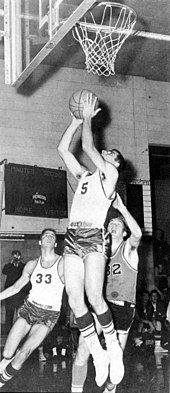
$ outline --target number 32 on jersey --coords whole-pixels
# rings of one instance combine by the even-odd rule
[[[115,263],[111,265],[110,264],[108,265],[107,266],[106,272],[107,276],[121,275],[122,273],[121,269],[121,265],[119,263]]]

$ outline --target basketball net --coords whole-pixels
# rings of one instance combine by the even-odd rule
[[[85,61],[87,72],[92,72],[95,74],[107,76],[115,74],[114,65],[118,51],[119,51],[122,45],[131,33],[136,22],[136,14],[133,9],[125,5],[111,2],[101,2],[95,7],[94,7],[82,21],[77,22],[72,31],[73,36],[80,44],[85,54]],[[100,22],[96,23],[95,18],[95,11],[98,18],[100,17]],[[103,11],[101,17],[99,11]]]

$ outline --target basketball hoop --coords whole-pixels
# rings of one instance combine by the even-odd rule
[[[137,15],[134,10],[127,6],[122,4],[111,2],[100,2],[97,6],[87,13],[83,20],[76,23],[72,31],[73,36],[80,44],[85,54],[85,61],[87,72],[92,72],[95,74],[107,76],[115,74],[114,65],[117,54],[125,40],[126,40],[131,33],[136,22]]]

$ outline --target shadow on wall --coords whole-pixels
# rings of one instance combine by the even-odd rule
[[[105,146],[105,131],[106,127],[110,124],[111,120],[110,111],[106,103],[100,100],[99,107],[100,105],[101,110],[97,115],[97,116],[92,119],[92,126],[94,137],[95,144],[98,150],[101,151],[102,149],[109,148]]]
[[[56,67],[40,64],[29,77],[24,81],[22,85],[17,88],[17,93],[21,95],[29,97],[29,96],[33,95],[35,91],[37,91],[57,72],[58,68],[56,65]]]
[[[139,66],[141,70],[141,74],[139,71],[139,75],[143,75],[143,70],[141,69],[145,67],[145,61],[140,61],[144,59],[143,58],[144,54],[142,50],[145,45],[147,41],[147,38],[133,35],[132,35],[128,37],[128,38],[122,46],[119,51],[116,57],[115,66],[115,70],[116,74],[119,74],[119,79],[123,82],[127,81],[128,75],[133,75],[132,71],[133,71],[134,67],[136,67],[136,63],[138,63],[138,68]],[[134,28],[134,31],[144,31],[149,32],[150,30],[149,25],[142,17],[141,19],[138,15],[136,24]]]
[[[130,160],[126,160],[125,163],[125,168],[120,174],[120,179],[122,182],[129,183],[133,181],[136,177],[137,173],[136,169]]]

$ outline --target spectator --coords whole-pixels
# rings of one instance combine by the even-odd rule
[[[137,303],[136,309],[137,307],[137,313],[139,321],[138,332],[140,332],[141,333],[146,331],[146,330],[151,333],[152,332],[154,331],[154,327],[151,320],[152,318],[152,314],[149,315],[148,308],[149,296],[149,292],[148,290],[144,290],[141,297],[141,301]]]
[[[136,346],[144,346],[148,347],[148,345],[151,346],[154,344],[153,337],[153,333],[155,329],[152,322],[152,311],[151,309],[149,313],[148,306],[148,304],[150,295],[148,290],[143,290],[142,294],[139,297],[136,306],[136,316],[135,318],[137,322],[137,337],[135,337],[135,342]]]
[[[166,305],[164,301],[160,300],[160,296],[157,290],[155,289],[151,291],[150,295],[150,299],[147,306],[148,312],[152,317],[152,323],[154,327],[155,347],[155,352],[167,352],[167,349],[163,347],[164,343],[163,345],[164,340],[163,333],[165,329],[166,313]]]
[[[160,274],[160,275],[164,274],[167,275],[170,273],[169,269],[168,262],[170,259],[170,245],[166,242],[165,237],[164,231],[161,229],[157,228],[153,239],[153,250],[154,266],[156,270],[156,274]]]
[[[18,250],[13,250],[11,255],[12,255],[11,261],[9,263],[5,264],[2,270],[2,274],[6,275],[6,279],[4,288],[6,289],[12,285],[19,279],[22,274],[23,268],[24,268],[24,264],[21,259],[21,252]],[[19,307],[20,307],[23,302],[24,298],[22,291],[19,292],[19,293],[9,298],[5,299],[6,322],[6,333],[8,334],[12,326],[15,313]]]
[[[169,274],[166,278],[162,278],[159,283],[159,287],[158,288],[161,292],[167,308],[170,300],[170,276]]]

